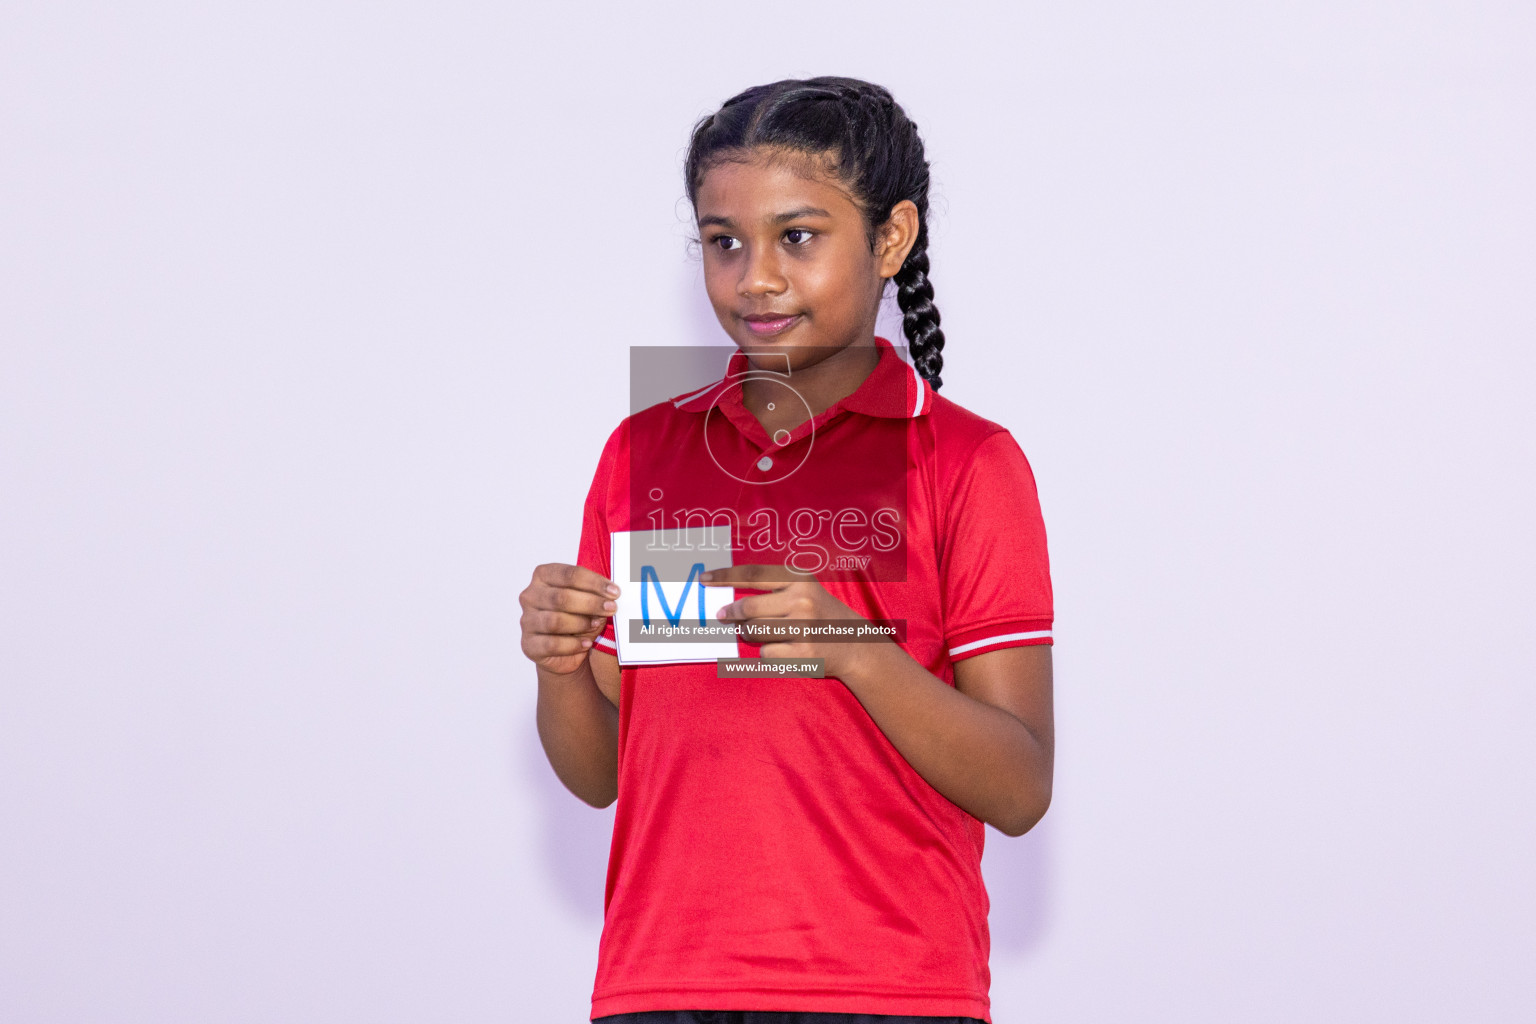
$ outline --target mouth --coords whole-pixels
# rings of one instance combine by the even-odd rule
[[[740,318],[756,336],[765,337],[781,334],[793,327],[803,318],[803,314],[790,314],[772,312],[761,314],[754,314]]]

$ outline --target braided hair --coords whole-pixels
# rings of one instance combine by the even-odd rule
[[[917,128],[884,87],[852,78],[824,76],[802,80],[786,80],[751,88],[727,100],[717,112],[700,120],[694,128],[685,166],[687,196],[694,206],[704,174],[716,164],[756,147],[793,151],[828,159],[863,211],[869,243],[873,252],[879,226],[887,221],[895,204],[908,199],[918,208],[919,224],[914,244],[893,280],[914,366],[936,391],[941,385],[944,339],[929,277],[928,230],[929,167]]]

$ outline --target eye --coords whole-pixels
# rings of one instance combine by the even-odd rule
[[[710,244],[716,246],[721,249],[727,251],[739,248],[741,243],[732,236],[724,235],[718,235],[710,238]]]
[[[785,240],[794,245],[802,245],[809,241],[815,234],[809,230],[802,228],[790,228],[785,233]]]

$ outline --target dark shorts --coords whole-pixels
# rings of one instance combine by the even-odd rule
[[[592,1018],[593,1024],[984,1024],[979,1018],[955,1016],[922,1016],[863,1014],[800,1011],[730,1011],[708,1010],[671,1010],[618,1014]]]

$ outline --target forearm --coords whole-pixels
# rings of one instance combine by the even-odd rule
[[[961,808],[1009,835],[1022,835],[1043,816],[1050,803],[1053,768],[1053,748],[1010,712],[967,696],[932,674],[895,644],[862,645],[841,678],[897,750],[930,785]]]
[[[598,687],[588,658],[577,671],[563,675],[538,667],[537,728],[545,752],[555,773],[572,793],[593,807],[607,807],[617,798],[617,757],[618,711]]]

